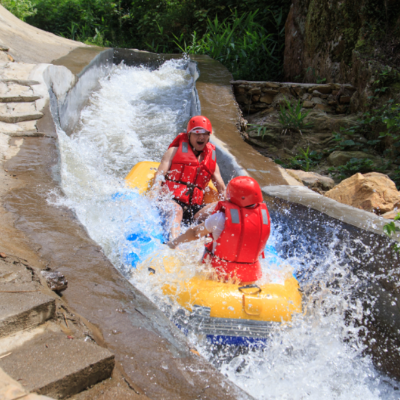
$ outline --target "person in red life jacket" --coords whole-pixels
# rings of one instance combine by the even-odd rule
[[[247,283],[256,281],[261,278],[262,274],[259,258],[262,254],[270,234],[270,220],[267,207],[263,200],[261,190],[256,180],[247,176],[242,176],[231,179],[226,190],[226,201],[220,201],[212,214],[200,225],[190,228],[183,234],[167,243],[170,248],[174,248],[182,243],[192,241],[209,234],[213,240],[206,247],[202,262],[210,262],[218,278],[222,280],[233,280],[239,283]]]
[[[174,206],[174,218],[170,237],[175,237],[179,234],[181,221],[191,223],[195,220],[201,220],[211,213],[211,208],[216,205],[203,206],[204,191],[211,179],[222,197],[225,191],[225,185],[222,179],[216,158],[216,148],[209,141],[212,130],[211,122],[205,116],[195,116],[188,121],[187,132],[181,133],[175,138],[162,158],[160,165],[156,173],[152,193],[157,192],[161,189],[162,193],[167,190],[173,194]]]

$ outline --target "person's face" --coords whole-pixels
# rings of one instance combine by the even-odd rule
[[[197,151],[203,151],[205,147],[209,140],[210,134],[208,133],[197,133],[193,132],[189,134],[191,135],[189,140],[192,147],[193,148]]]

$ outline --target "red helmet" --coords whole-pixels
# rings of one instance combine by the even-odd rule
[[[234,178],[228,183],[226,191],[226,198],[231,202],[236,205],[240,207],[244,207],[259,203],[263,201],[261,189],[259,185],[256,180],[250,177],[246,176],[240,176]]]
[[[192,129],[197,128],[201,128],[211,133],[212,133],[212,127],[211,123],[208,118],[198,115],[200,116],[196,116],[192,117],[188,123],[187,128],[187,133],[189,133]]]

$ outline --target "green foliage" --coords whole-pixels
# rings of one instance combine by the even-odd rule
[[[181,52],[192,54],[206,54],[222,63],[232,72],[234,79],[259,80],[278,80],[282,71],[282,65],[281,54],[283,50],[283,42],[277,48],[277,40],[273,34],[268,32],[261,24],[255,21],[259,10],[243,14],[239,16],[236,10],[230,17],[220,21],[217,16],[212,20],[207,18],[207,31],[201,38],[195,30],[190,45],[188,45],[183,34],[178,37],[174,35],[174,42]],[[276,22],[275,31],[279,29],[282,22],[282,9],[280,15],[273,18]]]
[[[400,219],[400,213],[398,213],[394,220],[389,223],[384,225],[383,229],[386,235],[390,237],[393,234],[400,231],[400,228],[395,225],[394,221],[399,221]],[[399,253],[400,253],[400,245],[396,243],[393,247],[396,252]]]
[[[285,107],[281,104],[280,106],[279,121],[282,126],[282,133],[286,133],[288,131],[299,131],[302,135],[302,129],[312,128],[312,123],[305,123],[305,119],[308,115],[310,111],[303,113],[302,110],[302,103],[299,99],[296,106],[292,106],[290,102],[285,98]]]
[[[329,172],[333,175],[337,176],[341,180],[346,178],[358,172],[365,173],[370,172],[377,169],[374,165],[373,161],[367,158],[361,159],[353,158],[345,164],[337,167],[330,167]]]
[[[282,73],[284,38],[284,24],[291,4],[290,0],[181,0],[0,0],[4,6],[29,24],[64,37],[102,46],[127,47],[164,53],[174,53],[185,52],[193,54],[207,54],[223,63],[232,73],[235,79],[278,79]]]
[[[1,4],[12,13],[23,21],[26,21],[26,17],[34,16],[37,12],[37,11],[34,5],[34,1],[28,0],[1,0],[0,3]]]
[[[383,154],[385,156],[390,155],[396,158],[400,153],[400,104],[394,104],[393,100],[389,100],[380,107],[366,112],[358,119],[356,124],[347,128],[340,128],[340,132],[334,132],[333,136],[336,146],[330,149],[330,152],[337,150],[352,150],[356,148],[368,151],[372,149]],[[359,140],[364,137],[369,137],[371,140]],[[390,138],[390,140],[383,143],[383,138]]]
[[[264,136],[266,135],[267,126],[266,125],[248,124],[247,126],[249,127],[249,131],[257,131],[257,135],[260,136],[261,136],[262,140],[264,140]]]
[[[280,160],[275,160],[276,163],[281,165],[285,168],[294,169],[300,169],[308,172],[312,166],[313,167],[317,166],[323,157],[323,154],[315,151],[310,151],[309,146],[306,151],[300,147],[300,154],[296,155],[297,156],[291,158],[288,162],[284,162]]]

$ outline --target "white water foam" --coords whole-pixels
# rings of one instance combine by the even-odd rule
[[[132,226],[140,226],[140,230],[151,233],[160,223],[160,218],[151,202],[140,196],[125,195],[113,197],[116,192],[124,193],[123,179],[133,165],[142,160],[158,161],[175,135],[181,131],[188,118],[193,81],[185,60],[165,62],[159,69],[152,71],[143,67],[133,68],[122,65],[115,67],[111,74],[101,81],[101,88],[91,96],[88,106],[83,110],[79,127],[70,138],[62,130],[58,130],[61,158],[62,189],[67,197],[59,195],[51,196],[53,203],[68,206],[75,211],[93,239],[99,243],[116,267],[127,273],[127,268],[124,264],[124,254],[131,249],[132,243],[125,238]],[[376,371],[370,358],[364,355],[364,346],[358,335],[364,311],[360,301],[352,299],[351,292],[358,282],[338,253],[328,247],[324,258],[308,254],[306,260],[300,256],[289,261],[294,265],[306,264],[317,270],[314,281],[310,280],[304,284],[305,297],[304,314],[296,317],[290,326],[281,326],[272,331],[268,346],[264,349],[255,349],[232,357],[232,348],[214,348],[193,338],[200,352],[215,363],[231,380],[258,399],[399,399],[394,383]],[[184,245],[177,253],[190,278],[194,272],[203,246],[199,243]],[[163,297],[160,285],[154,285],[147,274],[137,273],[131,282],[144,290],[154,299],[163,300],[166,312],[174,303]],[[276,226],[271,241],[280,241],[279,226]],[[160,254],[167,256],[173,252],[160,246]]]

